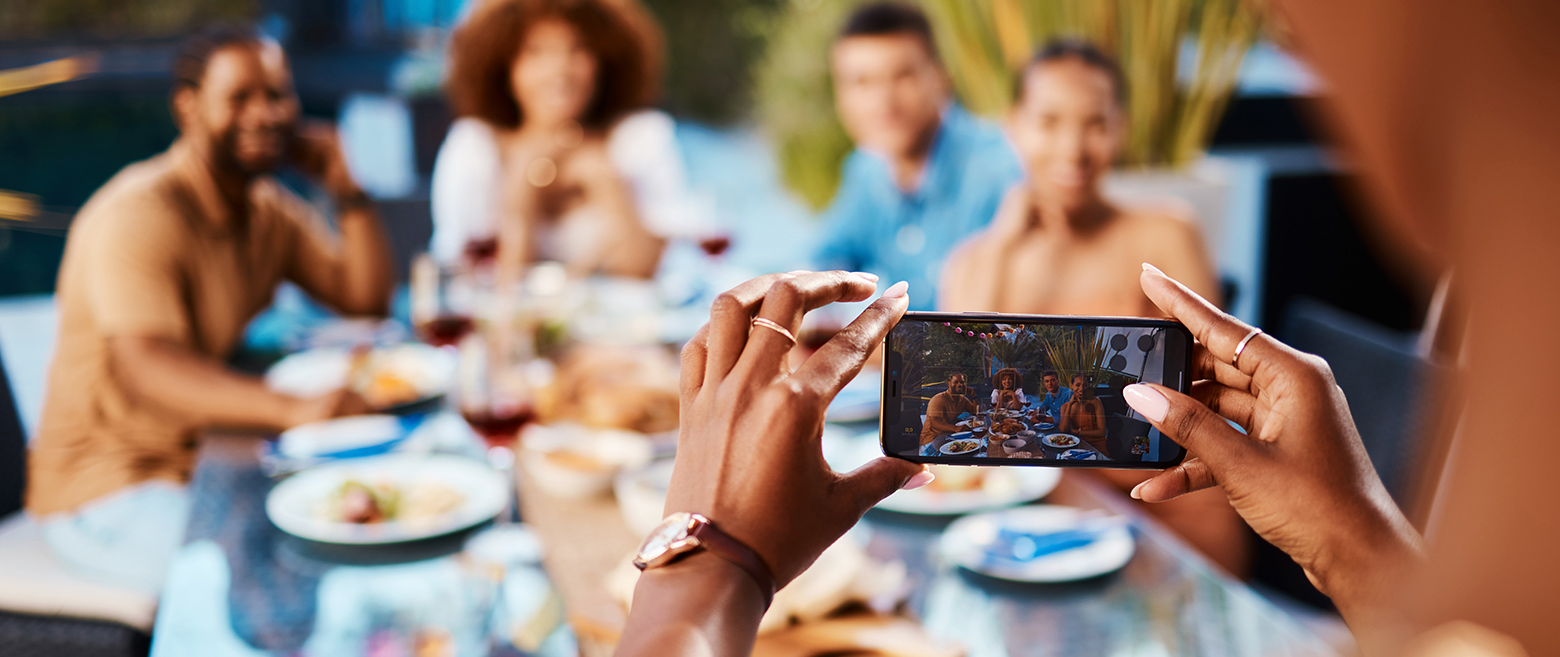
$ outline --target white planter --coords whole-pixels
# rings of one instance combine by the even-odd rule
[[[1217,160],[1205,159],[1186,169],[1156,169],[1121,171],[1112,172],[1104,181],[1104,195],[1118,204],[1129,205],[1171,203],[1187,206],[1187,211],[1195,217],[1201,230],[1208,253],[1217,259],[1222,250],[1229,194],[1228,176],[1224,166]]]

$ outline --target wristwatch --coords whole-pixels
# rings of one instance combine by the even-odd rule
[[[772,572],[759,555],[751,548],[717,528],[707,517],[697,513],[679,512],[667,516],[645,540],[634,557],[633,564],[642,571],[667,565],[701,548],[705,549],[729,561],[750,575],[763,594],[766,609],[772,600],[776,589]]]

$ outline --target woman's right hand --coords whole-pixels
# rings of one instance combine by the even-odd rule
[[[1163,433],[1196,455],[1140,484],[1132,491],[1133,497],[1156,503],[1209,487],[1221,486],[1238,512],[1259,535],[1291,556],[1348,617],[1352,606],[1371,607],[1375,596],[1387,595],[1389,581],[1422,558],[1421,539],[1392,500],[1370,463],[1344,398],[1325,360],[1292,348],[1263,333],[1250,340],[1240,356],[1238,369],[1231,364],[1237,344],[1253,329],[1225,313],[1147,263],[1141,276],[1143,290],[1158,307],[1187,326],[1195,337],[1191,396],[1154,384],[1134,384],[1123,391],[1127,402]],[[1247,431],[1245,435],[1226,422],[1226,417]]]

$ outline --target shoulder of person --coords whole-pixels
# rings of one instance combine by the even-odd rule
[[[1132,227],[1134,231],[1155,238],[1176,238],[1199,237],[1200,231],[1195,212],[1190,204],[1180,199],[1166,198],[1147,201],[1117,204],[1117,209],[1123,224]]]
[[[499,151],[499,130],[482,119],[471,117],[460,117],[452,123],[440,148],[439,159],[443,159],[447,151],[454,157],[461,159],[484,155],[497,159]]]
[[[170,153],[165,152],[154,157],[125,166],[89,197],[73,219],[70,234],[77,239],[78,233],[107,239],[142,238],[165,239],[179,232],[182,221],[176,200],[181,191]]]
[[[629,144],[649,141],[662,142],[675,139],[676,131],[676,121],[665,112],[654,109],[646,109],[629,113],[618,119],[608,130],[609,143],[623,142]]]

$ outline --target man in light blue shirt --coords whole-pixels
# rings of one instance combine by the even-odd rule
[[[1062,406],[1072,399],[1072,390],[1060,386],[1058,373],[1054,371],[1046,371],[1042,378],[1044,393],[1036,402],[1035,409],[1040,413],[1042,420],[1059,424]]]
[[[863,5],[850,17],[834,45],[831,59],[837,107],[844,127],[858,146],[845,164],[840,190],[825,216],[824,238],[814,257],[819,268],[876,272],[887,283],[902,280],[910,282],[912,310],[935,309],[935,293],[945,258],[955,245],[990,222],[1006,190],[1023,176],[1018,160],[999,128],[974,117],[952,101],[948,76],[938,59],[929,24],[920,9],[899,2]]]

